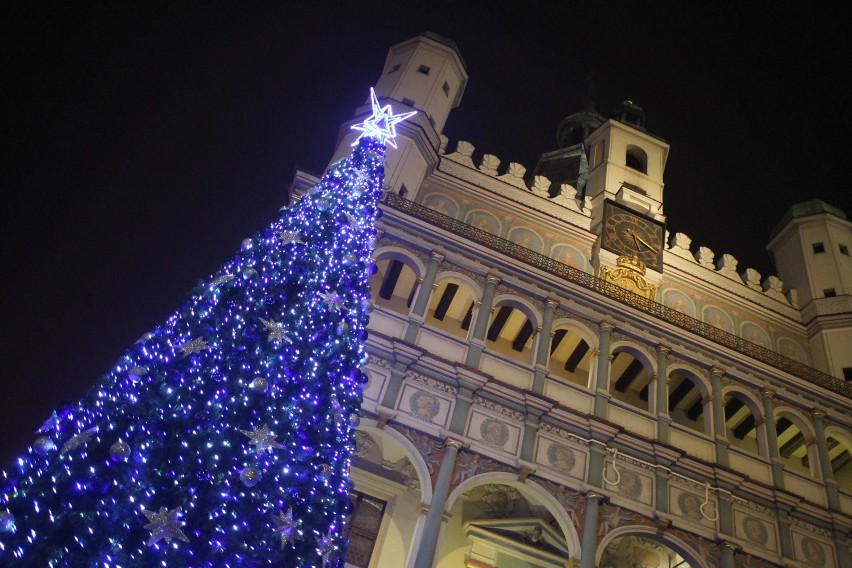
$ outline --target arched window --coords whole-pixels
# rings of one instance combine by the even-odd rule
[[[736,447],[755,455],[761,455],[761,435],[757,427],[758,414],[754,403],[750,404],[749,399],[740,393],[733,392],[726,395],[723,402],[726,436],[732,447]]]
[[[548,370],[553,376],[557,376],[584,387],[588,387],[590,366],[594,351],[589,344],[577,330],[566,327],[557,327],[552,334],[548,364]]]
[[[692,430],[704,433],[708,432],[707,423],[708,416],[705,412],[705,400],[700,379],[690,372],[683,370],[674,370],[669,376],[668,411],[674,423],[684,426]]]
[[[812,433],[807,427],[806,423],[793,414],[782,410],[775,421],[774,425],[779,451],[779,456],[786,468],[806,476],[819,477],[819,465],[815,463],[818,459],[815,445],[806,443],[808,439],[812,439]]]
[[[371,278],[370,284],[374,303],[379,306],[407,315],[417,289],[417,277],[415,271],[402,258],[392,257],[380,258],[376,263],[377,271]]]
[[[610,370],[610,392],[613,398],[643,410],[649,410],[649,389],[652,372],[641,359],[628,349],[620,348],[614,350]]]
[[[486,332],[486,339],[491,349],[510,357],[527,363],[531,362],[533,339],[535,328],[531,314],[526,313],[523,307],[506,302],[496,304],[492,317]]]
[[[438,280],[426,315],[426,323],[433,327],[447,332],[457,337],[466,338],[471,326],[475,304],[475,299],[480,295],[462,280],[453,277]]]
[[[638,171],[644,174],[647,174],[647,155],[642,149],[637,146],[631,145],[627,147],[626,156],[626,166],[630,168]]]

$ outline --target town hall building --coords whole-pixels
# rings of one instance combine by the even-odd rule
[[[558,148],[543,155],[532,169],[477,149],[471,141],[449,141],[441,132],[463,97],[469,75],[455,43],[427,32],[391,48],[374,90],[398,114],[417,109],[418,114],[398,126],[397,148],[388,151],[375,260],[364,398],[352,461],[353,500],[348,565],[361,568],[667,568],[852,567],[852,355],[852,225],[842,211],[818,200],[792,204],[766,245],[778,274],[764,275],[666,228],[664,180],[669,144],[646,129],[643,109],[628,100],[604,116],[591,105],[565,118],[557,131]],[[290,192],[294,200],[318,181],[318,177],[298,171]],[[346,123],[331,163],[348,154],[354,136]]]

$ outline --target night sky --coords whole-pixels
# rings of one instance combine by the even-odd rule
[[[848,188],[850,103],[844,87],[850,61],[846,14],[800,5],[791,13],[775,2],[737,3],[737,9],[716,10],[701,3],[589,2],[523,2],[524,10],[501,11],[494,2],[315,3],[309,8],[280,3],[131,3],[96,9],[78,3],[26,4],[2,8],[3,108],[2,243],[3,281],[0,368],[0,470],[33,441],[33,433],[55,407],[75,400],[117,361],[121,351],[172,313],[194,285],[214,271],[247,237],[274,220],[296,168],[321,174],[333,151],[340,123],[350,119],[380,74],[389,46],[429,30],[455,40],[468,67],[469,81],[461,106],[451,114],[445,131],[452,150],[461,138],[476,146],[475,163],[485,152],[533,168],[540,154],[556,149],[556,129],[563,118],[581,108],[586,75],[596,84],[598,111],[607,116],[620,100],[630,99],[645,108],[647,129],[672,145],[666,170],[665,209],[669,231],[686,233],[699,245],[738,257],[740,271],[753,266],[765,276],[773,273],[764,250],[770,230],[792,204],[818,197],[852,214],[852,193]]]

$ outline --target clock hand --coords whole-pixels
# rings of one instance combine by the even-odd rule
[[[640,249],[637,239],[637,235],[636,234],[631,228],[627,228],[625,231],[626,234],[633,239],[634,243],[635,249],[638,252]]]
[[[643,239],[637,235],[633,234],[635,240],[636,239],[649,249],[651,251],[655,253],[659,251],[656,248],[649,244]]]

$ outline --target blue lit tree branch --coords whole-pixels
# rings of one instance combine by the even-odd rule
[[[113,368],[79,402],[59,409],[42,425],[32,446],[0,480],[0,566],[342,566],[345,553],[344,524],[348,511],[350,453],[353,447],[352,424],[360,405],[369,303],[369,279],[386,144],[394,145],[395,125],[414,113],[394,116],[389,106],[381,107],[371,89],[373,114],[354,128],[361,133],[350,156],[334,165],[311,191],[264,230],[244,241],[240,251],[206,282],[197,286],[175,314],[124,352]]]

